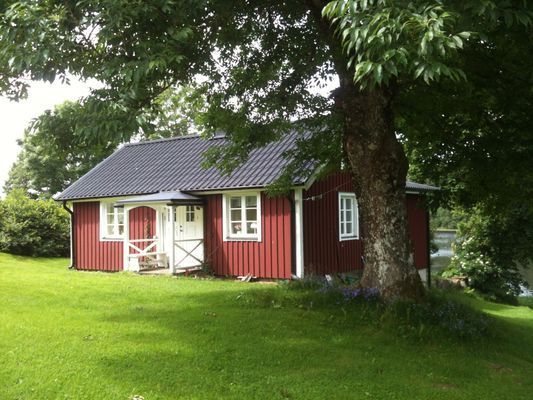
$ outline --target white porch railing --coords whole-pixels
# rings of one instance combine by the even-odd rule
[[[152,250],[159,244],[159,237],[155,237],[150,239],[135,239],[127,241],[128,250],[128,264],[130,268],[136,271],[152,267],[167,267],[167,257],[165,252]],[[142,248],[135,244],[149,243],[146,247]],[[139,260],[143,258],[148,261],[142,262]],[[131,253],[132,248],[137,253]]]
[[[196,266],[200,266],[203,262],[203,248],[204,238],[197,238],[195,239],[189,239],[175,240],[174,243],[175,249],[177,250],[176,255],[177,262],[175,262],[176,269],[182,269],[191,268]],[[192,248],[185,248],[188,247],[184,244],[191,244]]]
[[[139,253],[130,253],[130,255],[144,255],[150,251],[148,250],[150,250],[158,244],[158,239],[159,238],[155,237],[151,239],[139,239],[129,240],[128,243],[129,248],[133,249]],[[133,243],[150,243],[148,242],[152,242],[152,243],[143,249],[142,249],[138,247]]]

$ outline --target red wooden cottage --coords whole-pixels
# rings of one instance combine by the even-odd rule
[[[356,199],[348,173],[340,172],[319,181],[313,178],[296,180],[289,196],[271,198],[265,194],[265,188],[279,177],[289,160],[283,155],[296,144],[296,135],[288,135],[285,139],[252,152],[248,161],[229,176],[223,176],[215,168],[205,169],[201,167],[204,152],[213,146],[225,145],[224,137],[205,140],[197,136],[180,137],[125,145],[73,184],[57,197],[71,213],[72,266],[81,270],[122,271],[138,271],[144,268],[167,268],[174,273],[207,264],[216,275],[252,275],[265,278],[281,278],[302,277],[306,274],[322,274],[351,271],[362,268],[362,243],[359,237],[359,216]],[[408,181],[406,189],[408,219],[416,266],[423,276],[429,265],[428,214],[419,201],[424,192],[436,188]]]

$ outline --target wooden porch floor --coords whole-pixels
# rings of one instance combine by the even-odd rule
[[[188,273],[192,273],[200,271],[202,269],[199,267],[191,267],[193,268],[181,269],[183,270],[178,270],[173,274],[171,274],[170,270],[167,268],[159,268],[142,270],[138,272],[138,274],[143,275],[160,275],[165,276],[165,275],[169,276],[174,275],[183,275]]]

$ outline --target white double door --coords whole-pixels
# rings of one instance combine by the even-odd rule
[[[167,223],[168,230],[174,225],[174,251],[175,269],[189,268],[201,265],[204,259],[204,239],[203,207],[199,206],[176,206],[174,209],[174,224]],[[171,237],[171,232],[168,232],[167,237]]]

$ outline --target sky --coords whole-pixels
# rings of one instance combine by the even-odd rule
[[[0,96],[0,119],[1,123],[0,134],[0,197],[2,194],[2,188],[12,165],[15,161],[20,148],[17,144],[16,140],[23,137],[24,130],[32,120],[48,109],[52,109],[56,105],[61,103],[66,100],[74,100],[79,98],[88,94],[90,90],[90,85],[70,77],[70,85],[62,84],[58,82],[51,84],[40,82],[33,82],[27,99],[17,102],[13,102],[4,97]]]

